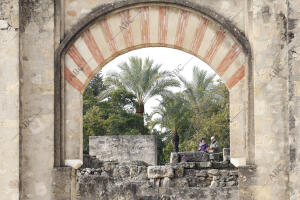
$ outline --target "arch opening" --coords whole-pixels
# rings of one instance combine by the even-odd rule
[[[231,145],[232,149],[231,154],[232,162],[237,166],[242,166],[254,162],[254,139],[252,113],[252,83],[250,50],[246,48],[248,44],[240,44],[241,38],[236,38],[234,34],[216,21],[199,11],[176,4],[151,3],[146,5],[136,5],[129,7],[117,9],[105,15],[96,17],[74,36],[67,37],[67,41],[58,53],[61,77],[56,77],[59,81],[56,90],[56,97],[61,106],[56,111],[56,165],[62,165],[66,159],[82,159],[82,133],[78,132],[82,126],[81,114],[82,110],[82,95],[88,83],[101,68],[115,57],[132,50],[147,47],[167,47],[182,50],[199,58],[208,64],[221,78],[226,84],[230,92],[230,118],[236,121],[230,124]]]

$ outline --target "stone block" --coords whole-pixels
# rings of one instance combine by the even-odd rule
[[[171,152],[170,159],[170,164],[173,165],[177,164],[179,161],[179,157],[178,153],[174,152]]]
[[[212,163],[210,162],[197,162],[195,163],[196,165],[197,170],[198,169],[207,168],[211,168],[212,167]]]
[[[210,169],[212,170],[208,170],[208,174],[212,176],[216,176],[219,175],[219,170],[217,169]]]
[[[174,180],[174,182],[175,186],[180,188],[183,187],[188,187],[189,185],[188,181],[186,177],[182,177],[184,178],[178,178]]]
[[[162,187],[171,187],[172,186],[172,182],[170,178],[169,177],[165,177],[162,181]]]
[[[188,176],[195,176],[196,174],[196,173],[195,169],[185,169],[184,172],[185,175]]]
[[[57,167],[59,168],[54,168],[52,174],[53,172],[53,194],[56,199],[66,200],[71,199],[71,195],[72,195],[71,191],[72,173],[72,168],[70,167]]]
[[[216,181],[212,181],[210,187],[213,188],[218,187],[218,182]]]
[[[236,170],[234,171],[230,171],[229,174],[231,176],[238,176],[238,171]]]
[[[178,153],[179,157],[179,162],[205,162],[209,161],[209,154],[204,152],[180,152]]]
[[[219,176],[213,176],[213,181],[217,181],[221,178]]]
[[[205,170],[198,171],[197,169],[196,174],[196,176],[201,177],[207,177],[207,171]]]
[[[220,175],[223,176],[228,176],[229,173],[228,170],[220,170]]]
[[[179,167],[180,166],[186,169],[192,169],[196,167],[196,163],[192,162],[182,162],[184,163],[179,163]]]
[[[178,177],[183,177],[184,173],[184,168],[181,166],[175,166],[173,167],[175,174],[175,176]]]
[[[157,165],[157,148],[156,137],[152,135],[136,135],[132,136],[89,136],[89,151],[91,156],[95,156],[102,161],[106,161],[115,160],[119,162],[138,161],[143,161],[151,165]]]
[[[224,182],[219,182],[219,187],[225,187],[226,185],[226,183]]]
[[[223,161],[230,161],[230,148],[223,148]]]
[[[104,162],[103,165],[103,170],[109,172],[110,172],[115,168],[118,163],[114,161],[110,162]]]
[[[123,178],[131,176],[130,175],[130,170],[128,166],[119,166],[115,168],[114,168],[113,172],[113,176],[115,177],[119,177]]]
[[[234,176],[230,176],[226,178],[227,183],[228,182],[232,181],[236,179]]]
[[[170,166],[149,166],[147,170],[147,174],[149,179],[154,179],[168,177],[170,178],[174,177],[174,171],[172,167]]]
[[[230,181],[225,184],[228,186],[232,186],[236,185],[236,181]]]

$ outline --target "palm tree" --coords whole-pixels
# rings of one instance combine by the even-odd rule
[[[106,84],[113,86],[115,88],[123,89],[135,95],[137,99],[138,104],[136,109],[136,113],[144,116],[144,107],[146,102],[151,98],[157,95],[161,95],[167,92],[170,87],[179,87],[180,85],[179,81],[175,79],[174,75],[169,72],[165,71],[160,71],[161,65],[158,64],[154,65],[154,61],[148,58],[146,58],[143,62],[141,58],[135,57],[129,57],[129,63],[124,62],[119,65],[118,66],[121,71],[120,73],[113,73],[106,79]]]
[[[214,83],[214,79],[215,75],[208,75],[206,70],[199,70],[198,66],[194,66],[193,71],[193,76],[192,81],[187,81],[184,77],[180,76],[178,76],[184,87],[185,88],[184,93],[190,104],[190,107],[193,113],[193,126],[196,131],[199,131],[201,125],[199,123],[201,117],[207,110],[208,106],[214,98],[212,90],[213,91],[214,91],[216,87]]]
[[[159,117],[154,119],[152,125],[153,126],[160,124],[161,128],[166,128],[167,132],[171,133],[174,152],[178,152],[179,150],[179,135],[181,135],[187,128],[189,126],[190,110],[188,106],[188,102],[184,99],[180,93],[175,94],[171,93],[163,95],[162,96],[162,100],[160,100],[160,104],[158,106],[154,107],[154,111],[151,113],[151,117],[152,116],[158,113]]]

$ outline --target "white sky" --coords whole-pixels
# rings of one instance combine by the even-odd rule
[[[193,68],[195,65],[204,70],[208,71],[208,74],[215,74],[214,70],[205,63],[196,57],[192,55],[176,49],[161,47],[150,47],[134,50],[119,56],[104,66],[105,67],[101,70],[104,78],[112,71],[118,71],[118,64],[119,64],[125,61],[127,62],[129,57],[133,56],[137,56],[143,58],[149,57],[149,58],[154,60],[154,64],[162,64],[161,70],[166,70],[171,71],[175,69],[180,65],[180,69],[184,64],[185,66],[180,74],[186,78],[186,79],[191,80],[192,78]],[[152,110],[152,107],[158,105],[158,101],[156,99],[159,97],[154,97],[148,101],[145,105],[145,109],[146,113],[150,114]],[[220,78],[217,75],[216,78]]]

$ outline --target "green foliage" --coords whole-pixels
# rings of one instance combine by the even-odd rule
[[[170,133],[172,138],[174,152],[178,152],[179,139],[180,135],[183,135],[190,124],[189,119],[191,117],[190,113],[191,113],[189,108],[188,103],[182,96],[180,93],[175,94],[171,93],[166,94],[162,95],[162,100],[160,100],[160,104],[154,108],[152,115],[157,114],[159,115],[159,117],[153,120],[153,125],[160,125],[161,127],[166,129],[166,131]]]
[[[155,129],[154,128],[151,132],[151,134],[156,136],[157,142],[157,153],[158,159],[157,157],[158,163],[158,165],[163,165],[167,162],[166,161],[168,162],[164,156],[165,155],[163,151],[165,149],[166,143],[164,142],[166,135]]]
[[[173,144],[171,135],[174,134],[174,130],[179,130],[179,151],[194,151],[196,150],[201,138],[205,138],[210,144],[210,137],[214,135],[220,144],[220,149],[227,147],[229,147],[229,121],[229,93],[225,85],[219,79],[217,82],[213,82],[214,76],[207,76],[206,72],[199,70],[195,66],[194,70],[193,79],[190,83],[182,77],[178,77],[182,82],[185,89],[181,94],[179,93],[168,98],[163,97],[163,98],[155,112],[162,116],[151,123],[156,125],[156,121],[165,130],[160,133],[165,135],[163,143],[163,151],[162,162],[169,162],[170,151],[174,150],[174,141]],[[185,102],[180,104],[179,102]]]
[[[87,111],[102,100],[104,95],[106,94],[106,88],[103,82],[103,79],[101,73],[99,73],[95,75],[94,79],[92,79],[85,91],[83,95],[83,115],[85,115],[86,111]]]
[[[92,90],[94,96],[98,96],[101,92],[105,90],[106,87],[105,87],[102,76],[101,72],[97,74],[96,74],[89,84],[88,87],[89,88]]]
[[[195,151],[199,143],[201,138],[205,138],[209,142],[211,136],[215,136],[218,141],[219,141],[220,145],[220,149],[224,148],[228,148],[230,143],[229,131],[229,121],[230,123],[229,114],[229,93],[225,85],[219,81],[218,81],[214,89],[210,92],[211,97],[209,102],[208,107],[205,108],[207,112],[201,113],[201,117],[193,118],[193,123],[197,123],[197,129],[190,139],[184,141],[180,146],[183,151]]]
[[[84,125],[83,133],[84,153],[88,153],[88,137],[91,136],[118,135],[132,135],[149,134],[149,130],[144,126],[143,117],[139,115],[135,114],[136,97],[132,94],[126,91],[122,90],[118,90],[114,91],[107,95],[106,99],[102,101],[97,101],[98,98],[93,95],[89,90],[86,90],[86,101],[84,101],[84,109],[89,109],[84,111],[83,121]],[[102,91],[97,94],[99,95]]]
[[[173,153],[173,145],[171,141],[170,140],[166,140],[168,141],[165,141],[165,148],[163,150],[163,156],[162,156],[164,160],[165,163],[169,163],[170,159],[170,155],[172,151]]]
[[[120,73],[112,73],[106,80],[106,84],[120,89],[125,90],[135,95],[137,99],[137,113],[144,114],[144,106],[147,101],[151,98],[157,95],[161,95],[167,92],[170,87],[178,87],[180,86],[179,82],[175,79],[171,73],[166,71],[160,71],[161,65],[154,65],[154,61],[148,58],[146,58],[143,62],[141,58],[135,57],[129,57],[129,63],[124,62],[119,65]]]

